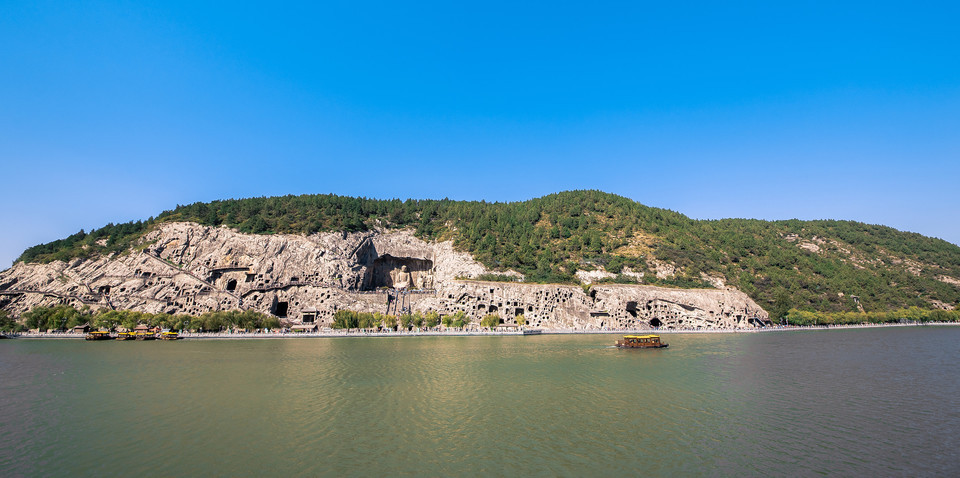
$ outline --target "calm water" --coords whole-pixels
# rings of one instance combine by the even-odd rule
[[[615,336],[454,337],[147,342],[92,342],[19,339],[0,342],[0,467],[4,476],[199,475],[241,476],[324,475],[474,475],[607,476],[615,473],[665,475],[906,475],[957,476],[960,471],[960,327],[917,327],[734,335],[667,335],[668,350],[620,350],[608,347]]]

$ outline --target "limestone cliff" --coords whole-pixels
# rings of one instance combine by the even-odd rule
[[[489,271],[469,255],[455,250],[451,242],[428,243],[417,238],[408,230],[383,230],[354,233],[324,233],[307,236],[242,234],[224,227],[211,227],[188,223],[166,223],[144,236],[136,247],[119,254],[43,264],[19,262],[0,274],[0,306],[17,316],[35,306],[60,303],[151,312],[199,314],[209,310],[252,309],[298,322],[330,323],[336,309],[391,313],[434,310],[444,315],[464,310],[475,322],[486,313],[498,313],[506,324],[515,323],[515,317],[522,313],[531,325],[548,328],[573,329],[656,326],[695,328],[748,328],[768,314],[746,295],[734,289],[675,289],[638,285],[597,284],[586,290],[578,286],[469,281]]]

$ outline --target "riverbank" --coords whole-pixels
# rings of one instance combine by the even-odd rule
[[[540,332],[525,334],[521,331],[455,330],[383,331],[357,331],[335,330],[312,332],[262,332],[180,333],[180,340],[227,340],[272,339],[323,338],[354,337],[412,337],[435,336],[504,336],[549,335],[602,334],[616,335],[631,334],[723,334],[764,333],[796,331],[837,330],[872,328],[941,326],[960,326],[958,322],[927,322],[920,323],[823,325],[819,326],[770,326],[762,328],[738,329],[601,329],[534,329]],[[84,339],[85,334],[65,333],[24,333],[6,335],[10,338],[31,339]]]

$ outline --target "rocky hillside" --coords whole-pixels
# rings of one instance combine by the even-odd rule
[[[98,309],[123,309],[159,314],[199,314],[209,311],[237,309],[254,310],[302,324],[331,324],[338,309],[394,315],[432,311],[444,315],[461,314],[475,324],[488,314],[496,314],[505,326],[517,326],[521,315],[529,325],[556,329],[586,329],[658,326],[666,327],[723,328],[752,327],[767,318],[763,310],[746,295],[736,290],[669,289],[644,285],[601,284],[587,289],[572,285],[477,281],[491,272],[467,253],[456,251],[451,241],[429,242],[415,237],[411,230],[382,230],[304,235],[244,234],[225,227],[202,226],[195,223],[166,222],[155,225],[131,250],[47,263],[19,263],[0,274],[0,306],[18,316],[35,307],[61,304]],[[510,270],[508,276],[522,281],[523,275]]]
[[[158,230],[171,223],[192,223],[263,236],[265,241],[282,233],[309,239],[323,233],[350,235],[409,228],[417,239],[432,244],[449,243],[452,250],[468,253],[485,269],[484,279],[511,279],[518,273],[529,283],[633,283],[680,288],[732,288],[742,291],[777,317],[792,307],[820,311],[879,311],[912,306],[953,309],[960,303],[960,247],[941,240],[879,226],[847,221],[766,221],[737,219],[697,221],[672,211],[644,206],[625,198],[596,191],[572,191],[511,204],[441,200],[379,200],[323,195],[293,196],[219,201],[181,206],[144,222],[114,225],[27,249],[14,269],[25,267],[25,263],[68,263],[148,248]],[[515,275],[498,276],[512,270]]]

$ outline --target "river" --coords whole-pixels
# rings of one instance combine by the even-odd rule
[[[605,476],[617,474],[667,476],[800,475],[957,476],[960,472],[960,328],[931,326],[744,334],[665,334],[669,349],[623,350],[610,347],[615,335],[557,335],[486,337],[408,337],[152,342],[15,339],[0,342],[0,468],[4,476],[201,475],[237,476],[504,475],[543,476]]]

